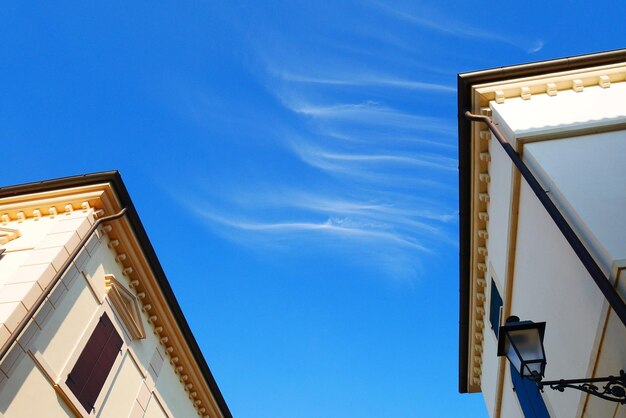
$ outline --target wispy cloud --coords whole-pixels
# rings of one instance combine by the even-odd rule
[[[274,70],[273,72],[283,80],[292,82],[301,83],[326,85],[341,86],[364,87],[382,87],[447,93],[456,94],[456,88],[452,86],[429,82],[410,80],[388,76],[374,76],[363,74],[354,74],[342,78],[305,75],[279,71]]]
[[[347,162],[366,163],[379,163],[399,165],[409,165],[444,170],[453,171],[457,171],[456,162],[454,159],[438,155],[431,155],[412,156],[404,155],[380,155],[346,154],[327,152],[318,152],[319,157],[331,160]]]
[[[344,153],[328,151],[312,145],[299,138],[291,141],[292,148],[301,159],[312,166],[334,173],[342,173],[354,176],[363,176],[369,178],[379,177],[388,178],[390,176],[379,176],[391,169],[397,170],[403,167],[411,167],[429,170],[439,170],[453,173],[457,171],[457,163],[455,159],[436,154],[425,153],[418,155],[404,154],[400,155],[384,154],[370,154]],[[408,171],[402,171],[402,176],[408,176]],[[423,171],[420,177],[424,177]]]
[[[540,39],[525,41],[508,36],[465,25],[458,22],[450,22],[450,17],[442,18],[422,9],[419,15],[418,14],[392,7],[387,4],[377,1],[370,2],[390,15],[426,29],[437,32],[458,37],[499,42],[511,45],[524,50],[529,54],[538,52],[543,48],[544,42]]]
[[[334,216],[348,216],[374,220],[375,224],[383,224],[410,227],[419,233],[432,234],[431,238],[442,237],[442,229],[435,224],[446,224],[456,219],[456,214],[452,211],[445,211],[435,212],[423,208],[424,202],[420,202],[419,206],[406,203],[400,207],[400,202],[392,203],[387,203],[371,201],[355,201],[349,200],[344,197],[333,197],[308,193],[298,193],[291,192],[283,195],[283,199],[274,201],[281,205],[304,209],[312,212],[330,214]]]
[[[376,132],[374,135],[369,129],[364,129],[363,132],[351,130],[344,131],[339,127],[327,128],[321,127],[318,133],[326,137],[332,138],[347,142],[369,144],[383,143],[389,146],[394,146],[399,149],[404,145],[411,145],[415,147],[431,149],[436,149],[442,151],[456,152],[458,145],[452,136],[444,133],[443,138],[439,138],[426,134],[421,135],[391,132]]]
[[[293,238],[301,233],[326,234],[356,242],[367,241],[377,245],[391,243],[400,247],[427,252],[431,252],[431,250],[410,237],[376,228],[375,224],[367,223],[349,218],[330,217],[320,222],[303,221],[285,222],[264,222],[241,219],[216,214],[206,209],[195,209],[198,214],[208,221],[244,231],[266,234],[266,238],[273,236],[278,236],[284,240],[289,234]],[[307,241],[314,241],[320,237],[309,236]]]
[[[296,97],[286,97],[282,99],[286,106],[296,113],[320,120],[381,126],[401,130],[427,131],[448,134],[453,134],[454,130],[450,123],[438,118],[409,113],[392,108],[372,100],[359,103],[342,103],[322,105],[309,103]]]
[[[357,42],[337,42],[335,35],[307,35],[304,50],[301,44],[283,36],[251,41],[257,55],[251,73],[260,87],[257,93],[275,98],[272,106],[258,111],[263,116],[275,114],[274,123],[253,119],[273,137],[262,151],[265,166],[248,153],[233,158],[256,161],[244,175],[238,168],[223,167],[219,174],[219,186],[206,188],[213,181],[199,173],[197,187],[173,191],[173,195],[214,233],[264,255],[324,254],[340,258],[341,262],[369,263],[387,277],[415,276],[417,267],[429,258],[456,246],[456,179],[458,168],[455,143],[456,129],[445,113],[456,91],[452,69],[445,63],[426,60],[429,46],[416,44],[406,36],[406,27],[393,20],[391,25],[405,28],[398,32],[391,30],[382,37],[358,27],[344,28]],[[200,119],[206,109],[218,115],[224,106],[220,101],[200,100],[201,106],[193,113]],[[224,172],[232,178],[225,182]],[[250,111],[240,116],[247,119]]]

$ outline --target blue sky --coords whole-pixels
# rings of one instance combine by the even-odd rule
[[[457,394],[458,244],[456,73],[623,47],[625,3],[601,6],[586,2],[542,3],[541,9],[530,9],[527,2],[340,2],[89,2],[4,3],[0,29],[0,137],[2,141],[1,186],[119,168],[182,307],[234,416],[255,418],[344,417],[486,417],[481,396]]]

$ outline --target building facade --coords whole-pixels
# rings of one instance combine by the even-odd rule
[[[495,69],[459,75],[460,239],[460,327],[459,392],[482,392],[490,417],[626,417],[626,407],[571,388],[561,392],[547,388],[542,394],[528,379],[520,380],[505,358],[497,355],[499,326],[512,314],[526,321],[546,322],[544,346],[547,360],[545,378],[549,380],[583,378],[617,375],[626,367],[626,322],[617,314],[626,297],[626,50]],[[594,281],[585,261],[572,248],[567,238],[486,124],[468,119],[467,111],[491,119],[581,241],[608,284]],[[607,300],[607,294],[617,294],[616,301]]]
[[[119,174],[114,171],[10,187],[0,188],[0,416],[9,417],[231,417],[229,410],[184,318]]]

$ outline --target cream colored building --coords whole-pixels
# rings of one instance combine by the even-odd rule
[[[536,322],[546,322],[544,343],[547,361],[545,376],[546,380],[585,378],[618,375],[621,369],[626,369],[626,323],[616,313],[626,294],[626,49],[604,53],[502,68],[459,75],[460,235],[460,392],[482,392],[489,416],[512,418],[525,416],[520,393],[513,390],[512,373],[506,358],[497,356],[497,328],[511,315]],[[466,119],[465,111],[490,117],[527,166],[580,239],[603,274],[608,290],[602,291],[554,221],[486,124]],[[547,414],[535,416],[626,418],[626,405],[604,400],[570,388],[562,392],[546,388],[538,401],[544,403]],[[606,295],[617,292],[617,302],[609,303]]]
[[[0,188],[0,347],[0,417],[196,417],[231,417],[229,410],[187,324],[118,172],[107,172],[10,187]]]

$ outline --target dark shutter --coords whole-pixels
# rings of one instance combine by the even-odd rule
[[[513,365],[511,365],[510,369],[513,386],[525,418],[551,418],[541,394],[535,382],[527,378],[522,378]]]
[[[493,279],[491,281],[490,311],[489,315],[491,327],[497,338],[499,333],[500,315],[500,309],[503,303],[499,292]]]
[[[109,317],[104,313],[100,318],[98,323],[72,370],[68,376],[66,383],[69,388],[89,413],[91,411],[120,350],[122,345],[122,339],[116,331]]]

